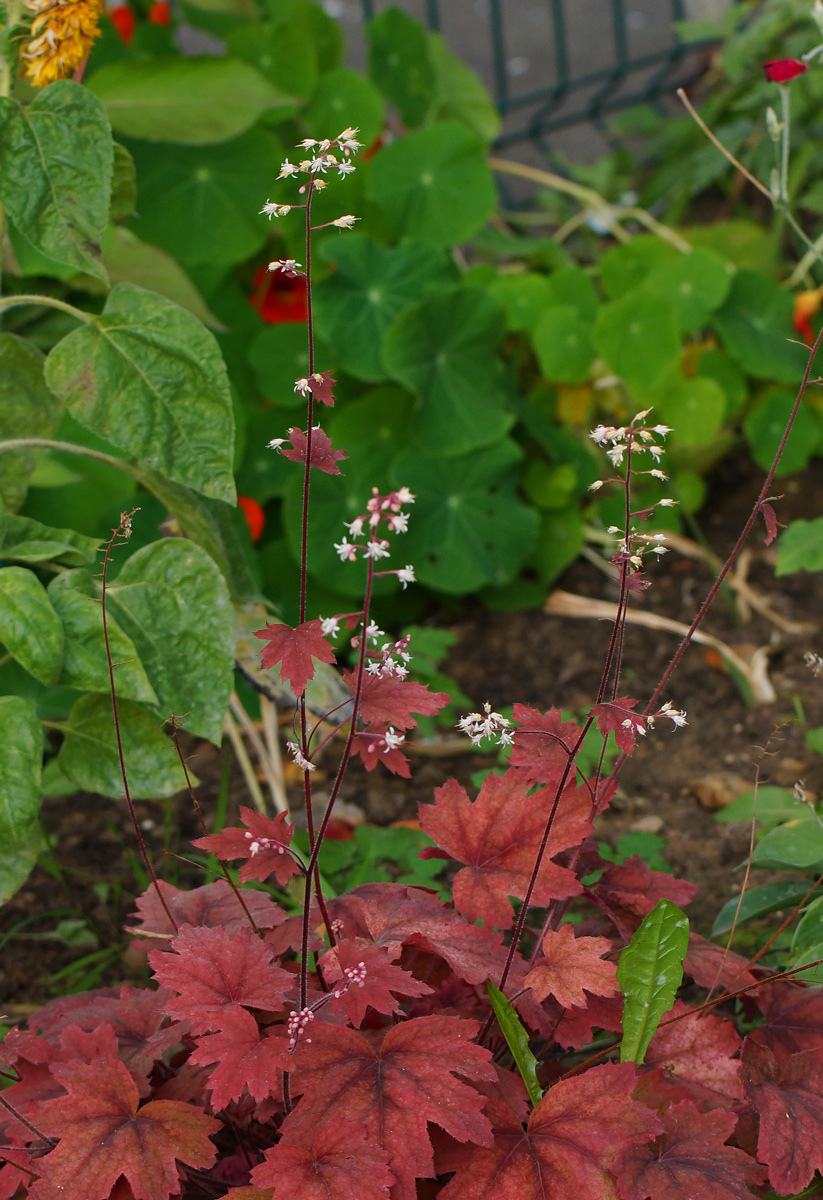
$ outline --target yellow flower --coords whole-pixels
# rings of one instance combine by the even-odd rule
[[[31,28],[32,39],[22,53],[25,64],[24,75],[37,87],[44,87],[53,82],[70,76],[88,55],[94,40],[100,34],[99,21],[102,10],[102,0],[25,0],[26,7],[36,15]]]

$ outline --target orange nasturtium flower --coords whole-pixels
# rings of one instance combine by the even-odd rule
[[[796,294],[794,298],[793,324],[795,331],[799,333],[810,346],[814,342],[815,336],[811,323],[811,318],[819,311],[823,297],[823,288],[817,289]]]
[[[87,56],[94,40],[100,34],[99,21],[102,9],[102,0],[25,0],[26,7],[35,14],[31,29],[32,39],[21,53],[25,64],[24,75],[37,87],[44,87],[53,82],[67,78],[77,69]]]

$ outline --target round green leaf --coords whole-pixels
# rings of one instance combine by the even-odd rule
[[[800,381],[808,360],[808,351],[791,341],[797,337],[792,325],[793,303],[792,296],[765,275],[742,269],[733,279],[728,298],[722,308],[713,315],[711,324],[720,336],[727,351],[747,374],[760,378],[790,383]]]
[[[778,540],[778,560],[775,574],[782,576],[801,570],[814,571],[823,570],[823,516],[810,521],[799,519],[792,522]]]
[[[655,400],[654,413],[656,418],[661,419],[674,430],[673,437],[677,446],[691,448],[711,445],[722,427],[725,415],[725,397],[721,388],[713,379],[696,376],[690,379],[677,379],[673,385],[662,390]]]
[[[548,512],[542,515],[536,544],[528,559],[528,565],[533,567],[544,587],[551,584],[577,559],[585,544],[585,530],[580,506],[576,503],[562,510]]]
[[[59,425],[61,413],[43,378],[43,355],[27,342],[7,332],[0,336],[0,440],[30,437],[50,437]],[[0,509],[15,510],[23,501],[38,455],[34,451],[24,450],[0,455]]]
[[[533,342],[542,373],[552,382],[579,383],[587,378],[595,359],[595,353],[590,334],[591,324],[579,316],[577,311],[569,306],[554,306],[544,309],[533,331]]]
[[[399,316],[389,329],[383,343],[383,360],[390,375],[422,398],[415,424],[415,436],[424,446],[444,457],[457,456],[498,441],[513,423],[506,409],[506,377],[502,362],[494,353],[504,328],[503,313],[492,297],[476,288],[441,288]]]
[[[427,117],[429,121],[454,119],[460,121],[487,143],[493,142],[500,132],[502,123],[500,113],[480,79],[463,61],[451,52],[438,34],[429,32],[427,36],[429,60],[434,74],[434,99]]]
[[[689,253],[666,261],[652,270],[643,283],[651,291],[667,297],[674,309],[681,332],[693,333],[702,328],[711,314],[723,304],[730,290],[733,270],[719,255],[708,249],[696,248]]]
[[[5,903],[25,881],[34,865],[42,841],[38,819],[44,734],[34,706],[30,701],[16,696],[0,696],[0,727],[4,731],[0,743],[0,844],[4,848],[0,860],[0,904]]]
[[[359,128],[358,140],[368,147],[380,134],[384,120],[383,102],[378,91],[366,77],[346,67],[340,67],[321,78],[303,115],[311,134],[318,138],[331,138],[349,126]]]
[[[551,298],[549,303],[559,306],[569,306],[576,310],[580,318],[588,322],[593,322],[600,307],[600,300],[590,275],[584,270],[574,267],[561,267],[549,276],[547,282]]]
[[[49,598],[62,623],[64,638],[63,660],[58,685],[81,690],[109,694],[110,680],[104,637],[99,585],[86,570],[64,571],[53,580],[48,589]],[[109,647],[113,663],[119,664],[115,669],[117,697],[156,705],[158,699],[146,675],[133,642],[119,627],[113,616],[108,613]]]
[[[617,972],[617,978],[624,998],[623,1033],[620,1050],[620,1061],[643,1062],[645,1054],[663,1015],[672,1008],[683,973],[683,961],[689,944],[689,920],[679,907],[662,898],[643,921],[620,956]]]
[[[218,744],[232,686],[234,658],[234,612],[226,584],[216,565],[204,550],[187,539],[175,538],[154,542],[130,557],[120,573],[108,599],[111,611],[137,649],[140,660],[161,704],[180,717],[186,714],[186,730]]]
[[[315,87],[318,75],[317,52],[308,27],[286,20],[274,23],[245,22],[229,32],[225,42],[229,53],[253,66],[276,87],[302,100],[307,100]]]
[[[104,104],[113,128],[120,134],[152,141],[199,145],[223,142],[248,130],[263,113],[278,107],[291,109],[294,101],[248,64],[231,58],[202,56],[112,63],[95,72],[87,82],[87,88]]]
[[[435,95],[435,76],[434,67],[429,55],[429,45],[426,33],[419,21],[393,5],[376,16],[367,26],[369,74],[391,106],[396,109],[405,126],[412,128],[422,124],[429,112]]]
[[[508,439],[460,458],[445,459],[426,455],[410,448],[393,460],[392,471],[396,484],[409,486],[416,497],[407,535],[395,554],[414,566],[418,581],[440,591],[453,594],[466,593],[487,585],[502,586],[514,577],[534,545],[538,527],[538,514],[520,502],[517,495],[516,467],[522,455],[516,444]]]
[[[111,226],[104,240],[104,259],[112,284],[128,282],[157,293],[190,312],[206,325],[216,330],[225,330],[211,311],[191,279],[175,259],[164,250],[142,241],[125,227]]]
[[[600,279],[608,299],[617,300],[644,282],[654,269],[677,256],[677,252],[671,245],[652,235],[642,235],[633,238],[627,243],[613,247],[605,252],[599,261]]]
[[[5,567],[0,569],[0,640],[9,652],[30,674],[46,685],[56,684],[59,676],[63,651],[63,628],[44,587],[30,570],[20,567]]]
[[[748,390],[744,374],[728,355],[719,349],[709,348],[701,352],[695,372],[696,376],[712,379],[719,385],[725,395],[725,414],[727,418],[739,412],[748,397]]]
[[[791,394],[777,390],[770,390],[762,402],[749,413],[744,423],[744,431],[755,462],[766,471],[770,467],[783,435],[796,398]],[[822,428],[820,418],[805,404],[800,405],[776,471],[777,476],[789,475],[804,469],[819,446]]]
[[[383,208],[397,233],[448,246],[464,241],[482,229],[495,207],[496,194],[492,175],[487,165],[483,143],[465,127],[454,122],[441,122],[411,134],[383,148],[370,165],[367,187],[369,196]]]
[[[117,747],[112,707],[110,697],[88,694],[77,700],[63,728],[65,738],[57,759],[59,769],[78,789],[115,798],[121,798],[124,790]],[[185,776],[172,742],[162,731],[156,718],[135,702],[118,700],[119,722],[130,792],[134,799],[169,796],[186,786]]]
[[[652,385],[679,354],[680,338],[676,318],[671,304],[664,298],[641,289],[636,289],[600,309],[594,328],[594,345],[611,369],[630,384]]]
[[[533,332],[543,310],[551,305],[554,299],[550,284],[546,276],[535,272],[527,272],[522,274],[498,275],[487,289],[504,307],[506,314],[506,330]]]
[[[334,352],[334,360],[340,368],[362,379],[373,381],[384,379],[387,373],[381,353],[381,345],[385,333],[396,317],[418,299],[428,284],[446,278],[443,252],[426,243],[405,242],[394,248],[382,247],[363,235],[354,234],[326,245],[325,254],[337,268],[314,288],[316,327],[319,335],[330,344]]]
[[[308,352],[306,326],[302,323],[285,323],[264,328],[251,342],[248,353],[248,360],[255,374],[257,383],[264,396],[279,407],[305,407],[305,397],[294,392],[295,381],[306,376],[308,369]]]
[[[227,267],[248,259],[264,245],[269,235],[268,222],[258,213],[272,190],[277,165],[283,158],[282,148],[271,135],[260,129],[255,129],[230,142],[216,146],[187,147],[151,145],[142,141],[129,143],[137,166],[139,182],[139,237],[161,247],[185,264],[207,264],[214,268]]]
[[[0,97],[0,201],[21,234],[44,256],[106,281],[99,245],[108,221],[113,159],[111,132],[103,105],[84,87],[71,81],[60,81],[39,92],[25,109],[9,97]]]
[[[111,291],[102,314],[61,340],[47,358],[46,383],[77,420],[124,451],[176,481],[216,498],[233,502],[233,414],[225,366],[213,335],[191,314],[151,292],[123,282]]]

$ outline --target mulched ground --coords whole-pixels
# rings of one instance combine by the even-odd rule
[[[739,866],[748,853],[749,830],[718,825],[710,808],[751,786],[759,763],[761,781],[792,787],[799,778],[811,792],[823,788],[823,759],[805,748],[799,712],[811,728],[823,725],[823,681],[804,664],[805,652],[823,653],[823,573],[802,573],[778,580],[774,577],[775,550],[763,545],[761,528],[751,537],[748,581],[782,618],[808,626],[805,632],[785,633],[757,612],[741,624],[722,597],[717,600],[704,627],[745,655],[754,647],[769,646],[769,676],[777,695],[776,702],[747,707],[715,651],[693,645],[671,683],[670,698],[688,713],[688,728],[674,732],[663,721],[625,765],[617,800],[598,821],[597,836],[613,844],[627,832],[657,833],[668,843],[664,855],[674,872],[696,883],[701,891],[689,910],[695,928],[706,934],[720,906],[741,886]],[[53,975],[91,953],[93,946],[68,946],[50,934],[64,916],[83,915],[103,946],[116,945],[135,893],[134,838],[127,815],[118,801],[83,795],[44,803],[44,823],[55,840],[53,872],[37,868],[21,891],[0,911],[0,940],[12,933],[0,950],[0,1015],[23,1016],[67,986]],[[594,699],[610,628],[603,621],[560,618],[539,612],[497,614],[469,602],[457,611],[431,614],[432,622],[452,629],[461,638],[446,667],[477,706],[488,700],[496,708],[515,702],[584,711]],[[471,754],[415,755],[411,784],[379,772],[349,774],[344,799],[378,825],[416,816],[417,803],[431,801],[432,789],[454,774],[464,783],[484,762]],[[749,463],[732,459],[723,464],[699,521],[706,541],[721,556],[731,548],[761,481]],[[688,623],[712,580],[705,565],[670,554],[653,569],[654,585],[638,602],[644,609]],[[634,627],[627,631],[624,690],[644,704],[677,644],[675,635]],[[188,797],[178,796],[165,812],[161,801],[137,805],[145,836],[160,863],[167,815],[182,855],[199,831]],[[823,513],[823,463],[818,462],[802,476],[779,484],[781,521]],[[580,560],[559,583],[563,590],[601,600],[616,600],[616,585],[592,564]],[[206,815],[214,811],[222,769],[221,755],[210,746],[196,747],[193,768],[202,781],[198,793]],[[248,800],[241,774],[231,766],[228,819]],[[99,981],[108,985],[136,970],[117,955]],[[193,869],[178,860],[166,860],[182,881],[200,882]]]

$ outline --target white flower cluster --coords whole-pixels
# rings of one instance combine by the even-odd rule
[[[493,710],[487,701],[483,707],[483,714],[475,712],[461,719],[456,727],[468,736],[473,745],[479,745],[483,740],[490,739],[495,740],[498,745],[509,745],[513,743],[514,737],[514,732],[510,730],[511,721]]]
[[[350,537],[357,540],[368,529],[369,538],[365,546],[358,546],[344,536],[340,543],[333,543],[341,561],[356,561],[357,549],[361,550],[363,558],[369,558],[375,561],[390,555],[389,541],[377,536],[378,526],[384,521],[390,533],[406,533],[408,528],[408,514],[401,510],[403,505],[414,503],[414,496],[406,486],[382,496],[376,487],[372,489],[372,496],[367,503],[367,512],[344,524]],[[402,584],[404,591],[408,583],[415,582],[414,566],[407,564],[404,568],[378,573],[383,574],[394,574]]]
[[[311,176],[310,189],[321,190],[327,185],[322,177],[328,170],[336,170],[341,178],[356,170],[349,158],[361,148],[361,143],[355,139],[359,129],[350,127],[345,129],[335,138],[322,140],[307,138],[297,144],[297,148],[311,153],[311,157],[294,164],[287,159],[282,163],[277,179],[281,180],[303,174]],[[287,205],[267,200],[259,213],[271,219],[287,216],[295,207],[302,208],[306,205]],[[325,224],[350,229],[358,218],[349,213]],[[300,194],[305,194],[307,185],[300,187]]]
[[[648,717],[647,722],[649,727],[654,727],[655,719],[663,717],[672,721],[675,728],[683,727],[688,724],[686,717],[688,716],[684,710],[677,710],[671,702],[667,701],[658,711],[657,713]]]
[[[407,665],[412,659],[407,649],[410,639],[408,635],[396,642],[385,642],[381,648],[380,657],[369,663],[366,667],[367,674],[378,677],[395,676],[402,679],[409,673]]]

